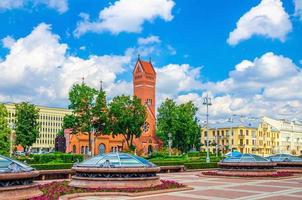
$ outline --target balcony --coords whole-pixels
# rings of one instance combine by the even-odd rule
[[[239,139],[244,139],[245,137],[245,135],[241,134],[237,137],[239,137]]]

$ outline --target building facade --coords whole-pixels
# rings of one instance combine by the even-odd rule
[[[147,118],[145,123],[142,129],[142,134],[140,138],[135,138],[133,142],[136,147],[136,153],[139,155],[145,155],[159,148],[162,142],[156,137],[155,132],[156,125],[155,110],[155,106],[156,98],[155,100],[156,88],[156,73],[153,66],[151,62],[147,62],[140,59],[138,59],[135,65],[133,72],[133,91],[134,95],[138,97],[142,100],[142,104],[146,106],[147,114]],[[115,136],[114,138],[110,135],[100,135],[96,136],[92,135],[92,154],[96,155],[113,151],[122,151],[127,150],[126,142],[124,138],[120,135]],[[84,133],[70,134],[70,130],[65,130],[66,145],[66,152],[78,153],[83,154],[88,154],[89,151],[88,146],[89,148],[88,134]]]
[[[278,120],[267,117],[264,117],[263,120],[269,124],[274,127],[280,132],[280,136],[279,141],[280,139],[280,145],[278,149],[279,153],[283,153],[297,155],[301,155],[302,153],[302,124],[297,122],[284,120]]]
[[[224,154],[232,150],[237,150],[243,153],[250,153],[259,155],[263,156],[267,156],[276,153],[279,145],[279,131],[261,119],[248,118],[244,117],[238,117],[230,121],[223,123],[211,124],[208,129],[209,135],[208,134],[209,144],[209,150],[214,153],[216,152],[220,152]],[[202,128],[201,140],[202,146],[202,150],[206,150],[206,139],[207,133],[206,128]]]
[[[63,120],[64,116],[71,113],[68,109],[58,108],[45,107],[41,106],[36,106],[39,110],[39,117],[38,121],[40,126],[39,131],[39,136],[36,141],[31,148],[31,151],[49,151],[54,149],[55,145],[55,138],[59,131],[62,130]],[[15,105],[13,104],[5,104],[6,107],[8,111],[8,120],[9,124],[14,124],[16,119],[16,114]]]

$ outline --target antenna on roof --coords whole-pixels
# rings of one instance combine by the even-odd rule
[[[150,56],[149,61],[151,64],[152,62],[152,60]]]

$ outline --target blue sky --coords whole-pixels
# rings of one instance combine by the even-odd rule
[[[38,104],[65,107],[68,103],[66,97],[71,84],[79,80],[83,75],[91,86],[98,87],[98,82],[103,79],[109,98],[122,93],[131,94],[131,70],[139,52],[145,60],[151,58],[158,72],[158,104],[167,97],[175,99],[179,102],[194,101],[202,113],[201,99],[208,92],[213,99],[213,115],[218,118],[233,114],[239,114],[259,116],[272,114],[272,109],[278,118],[301,118],[302,96],[295,93],[294,89],[301,83],[302,37],[302,0],[228,0],[209,1],[191,0],[118,0],[114,1],[104,0],[4,0],[0,5],[0,38],[2,42],[0,49],[0,69],[7,78],[0,86],[0,102],[27,100]],[[286,96],[278,97],[283,91],[287,91]]]

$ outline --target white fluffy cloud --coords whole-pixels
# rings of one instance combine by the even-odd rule
[[[283,118],[298,117],[302,118],[302,95],[299,88],[302,84],[302,70],[290,59],[281,55],[276,55],[272,52],[268,52],[259,58],[255,58],[253,61],[245,60],[235,66],[235,69],[229,73],[229,78],[218,82],[211,82],[204,84],[204,88],[209,90],[213,99],[212,113],[216,116],[222,116],[226,114],[239,114],[259,116],[266,115]]]
[[[294,0],[295,8],[295,15],[299,17],[301,21],[302,19],[302,0]]]
[[[144,45],[157,43],[161,43],[161,41],[158,36],[152,35],[149,36],[145,38],[138,38],[138,44],[140,45]]]
[[[2,42],[3,47],[8,48],[9,48],[15,43],[15,39],[13,37],[9,36],[6,37],[1,40]]]
[[[19,99],[25,100],[28,96],[33,103],[56,104],[66,103],[67,94],[70,88],[75,82],[80,81],[83,76],[86,83],[96,88],[99,88],[99,81],[103,80],[105,89],[110,91],[110,88],[114,88],[116,92],[124,93],[125,84],[117,82],[117,75],[124,72],[124,67],[130,63],[130,57],[123,55],[115,55],[91,56],[87,59],[83,59],[75,56],[71,56],[67,54],[68,45],[59,42],[59,36],[52,33],[50,25],[42,23],[38,26],[27,36],[23,38],[17,39],[14,43],[10,44],[10,52],[0,64],[2,79],[0,83],[0,97],[6,101],[15,101]]]
[[[68,9],[68,0],[1,0],[0,3],[0,10],[8,10],[17,8],[21,8],[28,5],[34,5],[32,6],[40,5],[40,4],[48,6],[48,7],[56,10],[61,13],[63,13],[67,11]]]
[[[127,32],[136,33],[141,31],[142,27],[145,22],[153,22],[156,18],[160,18],[166,21],[170,21],[173,19],[172,10],[175,4],[173,0],[118,0],[112,5],[100,11],[98,20],[94,21],[90,21],[88,14],[84,13],[80,15],[82,17],[82,21],[78,22],[76,30],[74,31],[74,35],[78,37],[88,32],[94,32],[98,33],[101,32],[108,31],[114,34],[117,34],[121,32]]]
[[[285,41],[287,35],[292,29],[292,25],[289,19],[289,16],[284,9],[281,0],[262,0],[259,5],[255,6],[241,17],[237,23],[235,29],[229,35],[227,42],[231,45],[235,45],[242,41],[250,38],[254,35],[258,35],[274,39],[278,39],[281,41]]]

